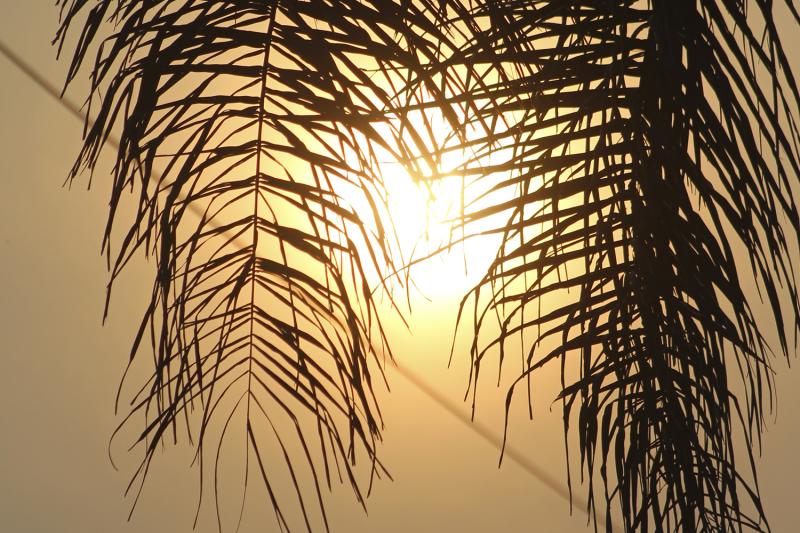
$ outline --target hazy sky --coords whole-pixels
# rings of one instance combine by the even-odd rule
[[[154,470],[131,522],[126,521],[132,499],[122,497],[138,456],[118,444],[114,453],[121,471],[114,470],[107,456],[108,439],[119,419],[113,414],[113,400],[144,301],[149,297],[150,267],[142,262],[134,263],[117,287],[109,323],[103,328],[101,320],[107,273],[99,251],[107,203],[109,158],[96,172],[92,189],[86,193],[87,175],[71,192],[61,187],[81,143],[81,124],[6,60],[0,57],[0,164],[1,292],[0,310],[0,532],[116,532],[191,531],[197,497],[196,469],[190,469],[186,455],[167,449]],[[378,482],[368,502],[368,518],[345,488],[328,498],[333,532],[545,531],[562,532],[585,530],[586,516],[577,508],[570,517],[567,503],[511,461],[497,469],[498,451],[389,368],[391,392],[379,391],[386,427],[380,453],[395,479]],[[763,498],[775,533],[796,530],[796,480],[800,467],[796,450],[800,435],[800,373],[777,360],[778,420],[770,426],[758,464]],[[463,356],[446,369],[451,331],[452,302],[446,300],[431,304],[418,302],[410,333],[398,336],[395,355],[448,397],[459,402],[467,382],[468,363]],[[0,38],[50,80],[59,85],[67,68],[49,44],[56,28],[57,10],[51,2],[3,0]],[[527,451],[532,461],[559,479],[565,480],[559,406],[547,411],[558,383],[544,375],[538,382],[537,421],[513,426],[511,444]],[[252,499],[241,532],[272,531],[275,526],[265,502]],[[480,420],[500,433],[499,392],[478,415]],[[211,505],[204,507],[198,531],[217,531]],[[81,83],[70,94],[74,100],[83,96]]]

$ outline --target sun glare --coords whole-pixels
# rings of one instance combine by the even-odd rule
[[[395,173],[387,182],[388,211],[392,220],[403,267],[409,267],[410,280],[416,289],[426,295],[431,291],[440,292],[460,291],[467,288],[462,286],[470,270],[476,271],[479,264],[471,266],[465,262],[464,243],[456,242],[459,238],[457,224],[460,216],[464,191],[462,178],[458,176],[443,176],[432,182],[416,182],[406,173],[401,171]],[[405,271],[401,275],[405,277]]]
[[[381,176],[381,217],[387,219],[383,225],[389,235],[394,271],[382,273],[387,287],[395,295],[402,293],[412,301],[418,298],[444,300],[461,299],[480,281],[495,258],[502,239],[496,230],[505,226],[508,213],[499,212],[491,216],[484,214],[464,225],[464,214],[489,206],[506,204],[514,194],[514,186],[495,186],[509,177],[500,173],[481,175],[475,171],[482,166],[497,165],[509,157],[509,150],[496,146],[484,153],[473,153],[470,143],[486,137],[486,133],[476,125],[466,125],[457,135],[439,107],[427,107],[424,103],[427,98],[424,92],[414,97],[419,105],[394,123],[377,123],[373,126],[381,137],[388,139],[402,137],[404,164],[398,157],[363,139],[354,139],[364,155],[369,153]],[[339,196],[361,217],[369,216],[370,206],[366,204],[362,190],[354,188]],[[357,168],[361,161],[352,153],[346,153],[347,161]],[[382,281],[376,278],[375,287]]]
[[[428,184],[415,183],[407,174],[400,172],[390,180],[387,193],[390,213],[395,226],[395,231],[405,258],[410,259],[429,253],[439,244],[444,245],[450,240],[451,220],[459,214],[463,188],[460,179],[452,176],[441,178],[435,182]]]
[[[434,178],[415,179],[399,164],[386,163],[381,170],[384,177],[388,215],[392,222],[399,259],[396,265],[399,269],[391,285],[407,292],[410,298],[460,298],[477,283],[493,259],[500,239],[489,236],[477,236],[476,232],[486,229],[472,225],[465,230],[461,224],[465,205],[475,207],[476,194],[486,186],[465,178],[461,170],[468,155],[461,150],[449,149],[440,154]],[[445,140],[450,134],[449,126],[442,120],[428,119],[428,126],[436,138]]]

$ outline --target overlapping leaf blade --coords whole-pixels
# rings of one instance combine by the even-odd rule
[[[504,241],[491,268],[470,295],[474,302],[473,382],[476,387],[487,357],[499,352],[501,368],[507,352],[523,335],[524,370],[509,392],[507,405],[533,372],[551,362],[561,363],[565,432],[576,436],[593,506],[595,474],[601,474],[606,497],[607,530],[617,513],[628,531],[707,531],[768,529],[753,470],[742,472],[733,454],[740,431],[751,463],[772,386],[766,331],[776,324],[783,354],[791,351],[790,334],[798,330],[798,297],[792,254],[796,252],[800,227],[795,199],[798,171],[797,89],[774,24],[773,4],[754,2],[478,1],[468,16],[486,21],[482,33],[447,66],[454,70],[482,66],[511,74],[486,87],[453,98],[491,102],[473,122],[502,114],[508,126],[470,144],[476,156],[463,166],[464,173],[502,180],[495,188],[513,190],[511,201],[474,204],[465,211],[466,228],[505,212],[505,222],[486,232],[501,235]],[[774,320],[756,316],[743,285],[755,281]],[[738,365],[744,386],[743,398],[735,397],[730,365]],[[488,165],[489,155],[505,149],[512,155]]]
[[[63,2],[62,42],[69,26],[86,17],[68,78],[73,80],[99,36],[104,35],[93,66],[90,110],[95,116],[72,176],[96,163],[100,148],[116,127],[120,132],[105,245],[111,259],[112,282],[138,251],[155,257],[156,273],[151,298],[131,351],[132,362],[148,342],[155,357],[152,376],[133,400],[129,420],[145,420],[139,443],[146,453],[132,484],[142,484],[159,445],[186,432],[196,443],[201,467],[213,465],[214,493],[224,439],[239,438],[246,446],[245,472],[259,471],[282,531],[298,523],[284,512],[286,488],[273,480],[280,456],[305,528],[311,530],[317,517],[327,527],[321,488],[337,478],[351,485],[362,504],[364,487],[355,460],[363,458],[368,479],[385,473],[376,451],[382,424],[373,388],[375,379],[382,379],[382,361],[389,351],[373,299],[374,281],[383,279],[393,266],[392,227],[384,227],[385,191],[379,164],[387,157],[414,170],[418,144],[431,132],[417,132],[398,110],[398,101],[415,99],[413,79],[446,47],[447,36],[439,34],[440,3],[338,0],[316,2],[167,0],[144,2],[104,0]],[[119,215],[129,204],[127,188],[135,194],[133,219]],[[309,487],[318,507],[309,507]],[[116,232],[117,222],[129,225]]]

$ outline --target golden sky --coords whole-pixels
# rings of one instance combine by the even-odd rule
[[[14,532],[191,531],[197,498],[196,469],[189,469],[190,456],[178,449],[162,452],[131,522],[125,521],[132,501],[122,497],[137,458],[118,443],[113,452],[121,471],[114,471],[107,457],[108,438],[119,420],[113,413],[113,401],[141,310],[150,293],[151,265],[137,260],[123,276],[112,301],[111,319],[104,328],[101,323],[107,272],[99,251],[107,205],[109,156],[95,174],[91,191],[85,192],[88,175],[70,192],[61,187],[80,145],[81,124],[4,59],[0,57],[0,167],[3,173],[0,182],[0,278],[3,284],[0,312],[1,363],[0,384],[0,530]],[[327,505],[332,532],[544,531],[563,532],[587,530],[585,514],[577,507],[570,517],[567,502],[508,459],[498,470],[499,452],[390,367],[387,371],[391,392],[377,388],[386,427],[379,454],[395,479],[378,481],[368,502],[369,517],[360,509],[346,486],[334,491]],[[420,286],[434,301],[416,297],[409,333],[389,318],[397,360],[458,404],[468,383],[468,357],[464,354],[447,367],[459,283],[465,283],[454,261],[433,268],[429,278],[420,273]],[[796,477],[800,472],[800,461],[795,451],[800,434],[800,373],[776,360],[779,401],[777,422],[770,425],[758,465],[763,497],[774,532],[790,531],[795,528]],[[60,85],[67,65],[55,62],[55,51],[49,43],[56,29],[57,11],[49,2],[6,2],[0,22],[0,38],[52,82]],[[535,423],[526,425],[520,412],[510,434],[510,444],[527,452],[531,461],[565,484],[560,406],[548,407],[558,388],[555,371],[537,377]],[[492,391],[489,378],[483,384],[478,420],[499,435],[502,430],[502,391]],[[240,532],[271,531],[275,524],[263,494],[253,490]],[[217,531],[212,505],[204,505],[197,531]],[[84,97],[85,87],[80,81],[69,93],[75,100]],[[448,272],[448,284],[429,282]],[[396,194],[417,195],[412,186]],[[228,531],[236,519],[226,514]]]

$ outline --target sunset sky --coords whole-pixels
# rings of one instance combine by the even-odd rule
[[[0,406],[0,530],[12,532],[114,532],[191,531],[198,497],[197,476],[186,447],[161,451],[130,523],[126,520],[133,500],[123,494],[137,463],[139,451],[127,452],[127,442],[116,441],[111,453],[120,471],[115,471],[108,457],[108,439],[121,418],[114,414],[114,399],[141,313],[149,297],[152,266],[140,259],[131,264],[116,287],[107,324],[101,324],[108,273],[99,249],[107,213],[111,152],[106,153],[87,193],[88,173],[69,190],[62,186],[81,145],[82,124],[13,65],[0,56],[0,169],[0,235],[2,295],[0,299]],[[335,487],[327,505],[332,532],[548,531],[555,532],[588,531],[586,514],[578,505],[570,515],[567,501],[508,458],[498,470],[499,450],[389,365],[387,375],[391,392],[376,386],[385,425],[379,456],[395,479],[377,481],[364,513],[347,487]],[[422,272],[417,281],[426,297],[414,296],[409,333],[395,316],[387,318],[397,360],[469,416],[469,403],[462,401],[468,382],[469,362],[464,335],[459,336],[453,364],[447,368],[457,302],[476,270],[463,275],[463,262],[453,257]],[[797,477],[800,472],[800,373],[776,357],[777,411],[764,437],[762,456],[757,461],[762,497],[774,532],[796,529]],[[535,422],[527,424],[521,408],[514,414],[508,443],[566,487],[560,405],[550,403],[558,391],[557,368],[545,370],[534,381]],[[59,88],[66,73],[67,57],[58,62],[51,42],[57,26],[58,10],[48,2],[6,2],[0,20],[0,40]],[[477,422],[502,436],[504,391],[492,389],[489,378],[482,385]],[[240,533],[274,530],[274,519],[264,494],[252,489]],[[198,532],[218,531],[212,503],[208,498],[201,509]],[[80,102],[87,88],[83,76],[66,96]],[[576,500],[585,496],[578,466],[572,466]],[[234,531],[237,517],[228,513],[223,516],[225,531]],[[791,35],[787,50],[800,51],[800,35]],[[799,52],[794,59],[800,72]]]

